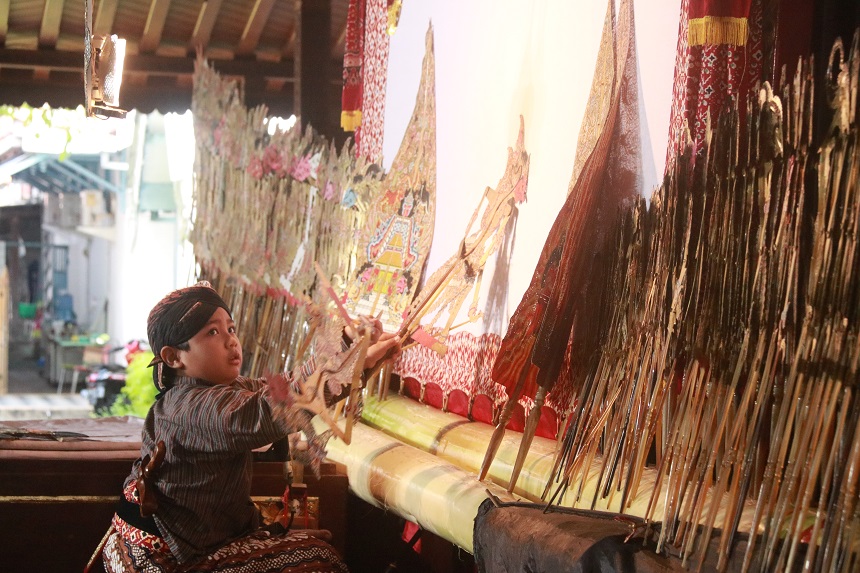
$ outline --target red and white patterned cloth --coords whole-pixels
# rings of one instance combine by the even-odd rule
[[[454,390],[460,390],[468,396],[484,395],[490,397],[495,404],[503,403],[507,398],[503,388],[492,381],[490,374],[501,344],[501,337],[497,334],[491,333],[477,336],[467,332],[458,332],[450,335],[446,341],[448,349],[444,357],[429,348],[421,345],[417,345],[403,352],[397,366],[397,370],[401,377],[417,379],[422,384],[433,383],[438,385],[445,396]]]
[[[703,147],[708,114],[712,125],[715,125],[720,112],[729,97],[739,98],[741,121],[745,120],[745,97],[761,76],[763,55],[762,34],[762,0],[682,0],[669,135],[666,165],[667,173],[672,167],[685,129],[688,125],[695,151]]]
[[[491,375],[503,338],[495,333],[476,335],[466,332],[455,332],[446,339],[447,351],[444,357],[427,347],[418,345],[405,350],[396,364],[395,371],[401,376],[403,393],[428,405],[478,421],[493,424],[508,397],[504,386],[493,381]],[[545,437],[556,438],[558,419],[567,414],[571,408],[571,398],[566,389],[560,387],[549,393],[544,406],[538,434]],[[522,396],[519,400],[520,407],[507,427],[517,431],[522,431],[525,413],[533,406],[532,396]],[[430,328],[429,333],[436,334],[436,330]]]
[[[365,10],[366,0],[350,0],[347,16],[345,39],[345,46],[343,76],[341,126],[346,131],[354,131],[361,123],[361,108],[363,101],[363,73],[362,68],[364,56],[365,26]]]
[[[365,37],[362,69],[363,97],[361,108],[361,124],[356,133],[356,153],[373,162],[381,162],[384,130],[385,99],[390,41],[387,31],[388,25],[388,11],[387,0],[366,0],[366,17],[364,25]]]
[[[355,153],[374,162],[382,160],[385,99],[389,50],[389,8],[387,0],[351,0],[348,9],[344,59],[341,126],[346,131],[355,131]]]

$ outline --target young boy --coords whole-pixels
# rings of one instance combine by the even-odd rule
[[[105,544],[103,558],[108,572],[151,571],[234,571],[238,573],[297,571],[347,571],[331,545],[300,532],[275,534],[260,528],[260,514],[250,500],[252,450],[283,438],[289,431],[272,418],[272,399],[264,380],[239,377],[243,354],[228,306],[206,282],[170,293],[152,309],[148,319],[148,337],[155,356],[153,376],[160,393],[145,419],[141,453],[124,485],[119,508],[113,520],[114,531]],[[388,350],[399,348],[399,339],[386,333],[371,341],[364,367],[372,367]],[[160,441],[164,443],[164,459],[149,481],[138,480]],[[153,516],[141,517],[141,497],[158,501]]]

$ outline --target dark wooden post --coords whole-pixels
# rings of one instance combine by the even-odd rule
[[[296,11],[298,19],[296,45],[295,70],[298,81],[295,88],[295,106],[303,125],[311,124],[317,131],[329,137],[335,136],[337,131],[337,123],[331,119],[337,115],[330,109],[329,103],[332,99],[333,87],[330,80],[331,52],[330,30],[331,26],[331,8],[329,0],[296,0]]]

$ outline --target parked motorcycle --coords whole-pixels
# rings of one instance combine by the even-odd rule
[[[144,341],[138,340],[131,340],[127,344],[113,348],[109,351],[109,355],[125,350],[124,358],[127,365],[115,364],[106,364],[90,373],[86,378],[86,387],[81,392],[93,407],[94,412],[96,416],[110,415],[110,409],[126,384],[127,374],[127,367],[138,354],[148,351],[148,347]]]

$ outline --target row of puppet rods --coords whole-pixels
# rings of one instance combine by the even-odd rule
[[[623,216],[614,270],[606,290],[609,301],[601,352],[577,397],[545,495],[551,502],[570,488],[579,503],[594,506],[598,498],[620,500],[622,512],[644,496],[647,500],[646,519],[661,524],[655,534],[659,550],[677,551],[686,563],[701,567],[715,554],[720,571],[738,562],[744,570],[779,570],[797,567],[819,571],[849,571],[860,565],[860,489],[860,403],[855,396],[860,348],[860,289],[857,233],[860,226],[860,157],[856,119],[833,129],[819,149],[811,150],[813,99],[812,63],[803,61],[793,79],[774,94],[766,84],[746,106],[746,127],[741,131],[737,108],[723,111],[702,150],[684,149],[650,206],[640,203]],[[251,349],[249,375],[286,371],[304,352],[315,328],[305,306],[288,297],[259,292],[212,270],[210,279],[232,308],[244,349]],[[856,38],[843,70],[856,95],[858,51]],[[592,500],[581,499],[595,460],[600,468]],[[856,100],[836,101],[856,118]],[[656,466],[656,482],[642,480],[647,466]]]
[[[850,571],[859,566],[860,538],[860,401],[855,397],[860,356],[860,253],[856,247],[860,218],[860,156],[855,106],[849,102],[852,120],[847,129],[835,125],[818,150],[811,149],[813,101],[812,61],[802,61],[795,76],[774,95],[766,83],[746,106],[747,128],[740,130],[738,108],[724,110],[698,154],[687,146],[649,206],[641,202],[623,217],[614,270],[607,286],[610,301],[600,356],[577,396],[544,497],[552,503],[568,490],[575,492],[575,504],[594,506],[598,498],[619,500],[623,512],[645,495],[648,521],[661,523],[655,534],[659,550],[678,552],[686,564],[700,568],[716,556],[718,571],[739,565],[745,570],[781,570]],[[836,80],[857,87],[857,36]],[[600,467],[592,499],[581,499],[594,462]],[[657,466],[656,482],[641,480],[646,466]]]
[[[245,360],[244,370],[249,377],[257,377],[291,370],[299,357],[299,349],[306,348],[305,341],[313,337],[313,325],[306,306],[285,296],[255,289],[231,278],[227,273],[209,268],[207,278],[232,309],[237,332],[243,349],[251,350]]]
[[[338,151],[333,142],[326,143],[310,125],[267,134],[266,107],[245,108],[236,83],[222,77],[210,67],[201,65],[195,75],[194,107],[198,133],[195,165],[194,214],[196,223],[191,229],[190,238],[198,261],[251,284],[289,290],[292,295],[313,292],[316,274],[311,263],[318,262],[327,272],[345,279],[353,269],[357,234],[366,222],[365,204],[381,192],[381,170],[356,153],[350,140]],[[348,188],[352,197],[352,204],[346,209],[339,198]],[[307,173],[300,175],[286,169],[301,164],[307,166]],[[253,172],[252,165],[260,167],[260,172]]]

